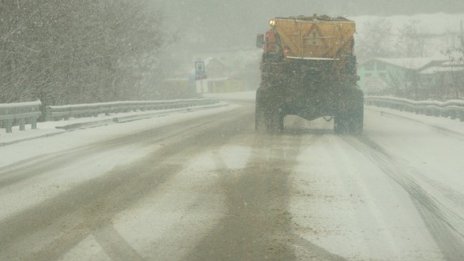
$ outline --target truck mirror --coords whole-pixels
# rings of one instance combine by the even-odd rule
[[[264,46],[265,41],[264,40],[264,34],[258,34],[257,36],[256,43],[256,47],[259,48],[263,48]]]

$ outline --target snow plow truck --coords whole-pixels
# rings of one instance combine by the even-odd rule
[[[278,18],[269,20],[270,28],[265,34],[258,35],[257,46],[263,49],[261,65],[261,82],[256,94],[255,127],[257,131],[268,132],[281,132],[284,127],[284,116],[289,115],[296,115],[308,120],[324,117],[334,120],[334,132],[341,134],[360,134],[363,129],[363,93],[357,86],[356,58],[354,54],[354,36],[356,29],[355,22],[342,17],[315,16],[305,16]]]

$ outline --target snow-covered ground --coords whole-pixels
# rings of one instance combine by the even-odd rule
[[[15,171],[17,162],[20,165],[26,161],[28,166],[33,166],[40,161],[60,162],[63,157],[62,167],[57,171],[41,173],[24,182],[20,182],[10,186],[6,190],[0,191],[0,199],[2,207],[0,214],[0,219],[13,215],[17,212],[54,197],[82,183],[95,178],[121,164],[129,164],[133,161],[141,158],[157,147],[147,147],[140,144],[130,144],[112,149],[111,145],[104,153],[95,153],[90,157],[85,157],[81,160],[76,161],[71,158],[67,164],[66,155],[71,154],[75,151],[92,152],[92,144],[108,142],[136,133],[147,131],[180,122],[233,110],[236,106],[231,105],[223,107],[191,112],[171,112],[163,117],[158,117],[115,125],[101,126],[97,128],[92,128],[63,133],[58,136],[46,136],[50,133],[53,134],[57,133],[55,127],[65,124],[87,123],[90,119],[74,119],[67,121],[43,123],[40,129],[23,132],[15,132],[11,135],[11,139],[21,139],[29,133],[31,137],[41,134],[47,134],[40,138],[0,147],[0,169],[2,173],[10,173]],[[16,179],[14,174],[5,174],[0,177],[1,183]],[[126,115],[117,115],[120,117],[125,116],[140,115],[135,113],[130,113]],[[106,117],[92,119],[100,121]],[[43,180],[38,186],[38,180]],[[27,167],[20,172],[27,171]]]
[[[165,117],[165,116],[174,117],[180,113],[189,113],[197,110],[210,109],[227,106],[226,102],[217,104],[202,106],[198,106],[190,108],[170,109],[166,110],[144,111],[121,113],[116,113],[108,115],[101,114],[96,117],[73,118],[66,120],[42,122],[38,122],[38,129],[31,129],[31,125],[26,125],[26,131],[19,131],[19,126],[13,127],[13,133],[6,133],[4,129],[0,129],[0,146],[38,138],[52,136],[63,133],[68,129],[79,129],[97,127],[135,120]]]
[[[429,126],[429,127],[444,131],[445,132],[449,132],[464,135],[464,123],[458,119],[454,119],[441,117],[429,116],[417,114],[410,112],[404,112],[392,109],[385,108],[373,106],[366,106],[371,111],[376,112],[383,116],[387,117],[390,116],[390,117],[394,116],[406,119]]]
[[[464,152],[463,123],[455,120],[430,117],[366,106],[365,135],[358,137],[333,135],[332,123],[321,120],[309,122],[293,117],[286,118],[287,131],[280,135],[257,135],[253,129],[253,93],[227,94],[223,99],[243,99],[249,102],[209,110],[197,111],[73,131],[0,147],[0,243],[0,259],[11,260],[23,258],[73,260],[262,260],[267,258],[279,260],[461,260],[464,256],[464,196],[462,192],[464,167],[461,158]]]
[[[207,93],[203,94],[204,97],[211,98],[216,98],[226,100],[246,101],[254,101],[256,97],[256,92],[255,90],[253,91],[236,92],[226,93]]]
[[[464,133],[454,133],[434,127],[443,119],[425,119],[410,120],[416,115],[392,111],[387,114],[376,108],[368,108],[366,115],[365,135],[359,138],[324,135],[311,142],[302,152],[298,159],[298,165],[293,175],[296,192],[291,208],[295,216],[296,224],[295,228],[305,239],[335,255],[354,260],[459,260],[463,255],[458,249],[463,246],[462,232],[464,231],[464,195],[462,191],[464,184],[464,165],[460,159],[464,149]],[[301,250],[300,254],[304,256],[306,251]],[[447,119],[447,123],[456,123]],[[451,124],[450,129],[457,126]]]
[[[28,140],[23,143],[13,144],[6,146],[0,146],[0,154],[5,155],[0,158],[0,168],[28,158],[33,158],[52,153],[77,147],[82,147],[97,142],[113,139],[130,134],[134,132],[148,130],[184,121],[188,119],[193,119],[232,110],[238,105],[223,105],[225,106],[205,110],[189,111],[168,111],[160,112],[154,117],[126,123],[122,123],[115,126],[111,124],[99,124],[99,127],[91,128],[86,128],[67,132],[59,127],[75,124],[98,122],[99,123],[106,120],[112,121],[116,115],[87,118],[79,118],[62,121],[40,123],[38,129],[21,132],[17,131],[9,134],[1,134],[2,141],[7,142],[32,138],[32,140]],[[126,113],[118,114],[117,117],[143,116],[144,113],[131,112],[133,113]],[[55,133],[61,133],[66,134],[53,137]],[[145,112],[151,116],[152,112]],[[39,140],[33,138],[39,137]]]

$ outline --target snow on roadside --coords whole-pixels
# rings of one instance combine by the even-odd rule
[[[207,93],[203,94],[204,97],[209,98],[214,98],[226,100],[248,101],[254,101],[256,96],[256,90],[252,91],[239,92],[225,93]]]
[[[46,200],[52,198],[85,182],[103,175],[118,165],[129,164],[151,152],[158,149],[160,145],[150,147],[139,145],[130,145],[108,150],[67,164],[51,172],[45,173],[39,173],[25,180],[16,182],[0,189],[0,204],[2,208],[0,219],[5,218]],[[0,167],[6,174],[9,169],[14,169],[16,161],[33,165],[36,160],[53,160],[46,154],[51,154],[74,149],[98,142],[136,133],[142,131],[172,124],[183,121],[232,110],[238,106],[232,105],[225,107],[187,113],[174,113],[167,117],[142,120],[129,123],[94,128],[65,133],[61,135],[36,139],[6,146],[0,147]],[[7,174],[10,176],[0,175],[0,180],[7,180],[15,177],[11,174]]]
[[[367,111],[375,112],[382,116],[387,117],[390,115],[390,117],[398,117],[406,119],[427,125],[444,130],[449,130],[447,131],[453,132],[464,135],[464,122],[462,122],[458,119],[454,119],[439,117],[422,115],[409,112],[405,112],[397,110],[392,109],[373,106],[366,106]]]
[[[402,165],[402,170],[430,195],[435,201],[439,202],[441,207],[440,211],[446,213],[454,227],[463,231],[464,225],[462,218],[464,214],[464,194],[462,190],[464,185],[462,155],[464,154],[464,123],[460,121],[426,116],[403,112],[393,111],[386,113],[384,109],[369,108],[366,115],[367,119],[365,128],[367,136],[398,162]],[[453,217],[457,217],[461,220],[455,221]]]
[[[6,146],[0,146],[0,168],[25,159],[31,158],[87,145],[100,141],[112,139],[136,132],[160,127],[190,119],[198,118],[209,115],[230,111],[238,107],[238,105],[230,105],[228,106],[205,110],[186,112],[177,112],[171,113],[163,117],[159,117],[141,120],[128,123],[123,123],[115,125],[102,126],[97,128],[84,129],[77,131],[68,132],[61,135],[40,138]],[[81,122],[85,122],[87,119],[74,119],[64,122],[46,122],[40,125],[38,130],[27,131],[20,133],[13,133],[12,136],[19,135],[30,133],[43,130],[45,132],[49,131],[53,132],[56,126],[60,126],[63,124],[68,124]]]
[[[391,155],[402,161],[410,169],[409,172],[430,189],[437,190],[436,196],[446,194],[452,197],[460,198],[461,205],[464,200],[464,194],[460,192],[464,186],[464,179],[461,174],[464,173],[464,166],[462,162],[461,156],[464,152],[464,122],[452,119],[421,115],[389,109],[374,107],[369,107],[366,114],[368,118],[365,126],[366,134]],[[462,206],[454,209],[461,211],[461,215],[464,216],[464,208]]]
[[[78,125],[88,125],[95,124],[95,126],[108,125],[125,119],[138,118],[142,119],[144,118],[151,118],[162,117],[171,114],[176,114],[182,112],[188,112],[205,109],[212,109],[216,107],[226,106],[228,104],[222,103],[204,106],[198,106],[190,108],[170,109],[165,110],[143,111],[111,114],[109,115],[101,114],[96,117],[72,118],[67,120],[40,122],[38,124],[37,129],[31,129],[31,125],[26,125],[26,131],[19,131],[19,126],[15,126],[12,133],[5,133],[5,130],[0,128],[0,146],[7,145],[21,141],[30,140],[36,138],[51,136],[65,132],[64,128],[67,126]]]
[[[325,135],[305,149],[298,158],[299,163],[293,175],[293,194],[290,204],[290,211],[295,222],[294,232],[308,242],[331,254],[352,260],[443,260],[440,251],[433,240],[409,196],[399,185],[394,182],[371,161],[348,144],[342,141],[341,137]],[[297,257],[304,261],[312,255],[303,247],[296,247]]]

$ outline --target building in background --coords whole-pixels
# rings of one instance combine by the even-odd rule
[[[452,62],[449,58],[443,57],[438,58],[398,58],[394,59],[378,58],[369,60],[359,65],[358,71],[360,78],[359,85],[366,95],[391,95],[401,97],[416,99],[440,99],[463,98],[464,63],[460,62]]]
[[[237,78],[237,72],[218,58],[211,58],[206,59],[206,69],[208,77],[203,84],[203,92],[212,93],[238,92],[245,91],[246,87],[244,79]]]
[[[454,99],[464,99],[464,65],[463,61],[446,61],[441,63],[430,66],[424,69],[419,72],[420,86],[425,98],[438,98],[443,100]]]

